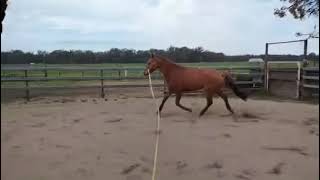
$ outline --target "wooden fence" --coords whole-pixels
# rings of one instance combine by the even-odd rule
[[[319,67],[308,67],[310,68],[305,68],[303,69],[302,78],[302,97],[310,97],[319,96]]]
[[[318,96],[319,86],[319,67],[302,67],[301,62],[297,61],[277,61],[273,62],[268,62],[266,74],[267,78],[265,80],[266,83],[265,88],[270,95],[274,95],[283,97],[299,99],[309,98],[313,98],[314,96]],[[271,67],[271,65],[279,65],[282,64],[291,64],[291,67],[283,68]]]
[[[100,90],[101,97],[105,97],[105,88],[111,86],[105,84],[105,80],[131,80],[146,79],[143,75],[144,69],[140,68],[101,68],[79,67],[46,67],[48,68],[40,67],[1,67],[1,82],[24,82],[25,94],[27,100],[30,100],[30,82],[39,81],[65,80],[76,81],[83,81],[100,80]],[[263,79],[264,73],[262,68],[258,67],[238,67],[234,68],[216,68],[222,71],[227,70],[231,72],[238,85],[244,88],[258,89],[263,87]],[[63,76],[63,72],[77,72],[82,74],[79,76]],[[152,75],[154,79],[162,79],[161,75],[157,72]],[[86,76],[87,72],[95,72],[95,76]],[[57,74],[55,76],[48,76],[48,74],[53,74],[53,73]],[[147,81],[143,86],[148,86]]]

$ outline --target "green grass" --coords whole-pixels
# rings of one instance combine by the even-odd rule
[[[100,64],[47,64],[47,67],[62,67],[60,66],[67,67],[102,67],[115,68],[119,67],[124,68],[145,68],[146,64],[144,63],[120,63],[122,64],[114,63],[104,63]],[[247,62],[201,62],[197,63],[177,63],[184,66],[193,67],[206,67],[211,68],[209,67],[223,68],[227,68],[227,67],[231,68],[242,67],[246,67],[257,66],[256,64]],[[284,67],[290,67],[294,66],[295,68],[295,64],[278,64],[275,66]],[[44,65],[42,64],[36,64],[32,66],[43,67]],[[314,63],[310,61],[309,66],[313,66],[315,64]],[[316,62],[316,66],[319,66],[319,62]]]

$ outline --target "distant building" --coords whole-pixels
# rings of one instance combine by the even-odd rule
[[[264,63],[264,60],[261,58],[251,58],[251,60],[250,58],[248,62],[251,63]]]
[[[302,62],[303,67],[306,67],[310,64],[308,60],[307,59],[303,59]]]

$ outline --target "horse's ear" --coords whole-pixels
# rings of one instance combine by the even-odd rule
[[[151,58],[154,58],[154,53],[151,53]]]

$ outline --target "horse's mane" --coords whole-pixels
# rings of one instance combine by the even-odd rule
[[[155,55],[155,57],[163,61],[168,62],[168,63],[173,64],[180,67],[181,66],[175,63],[175,62],[168,58],[160,55]]]

